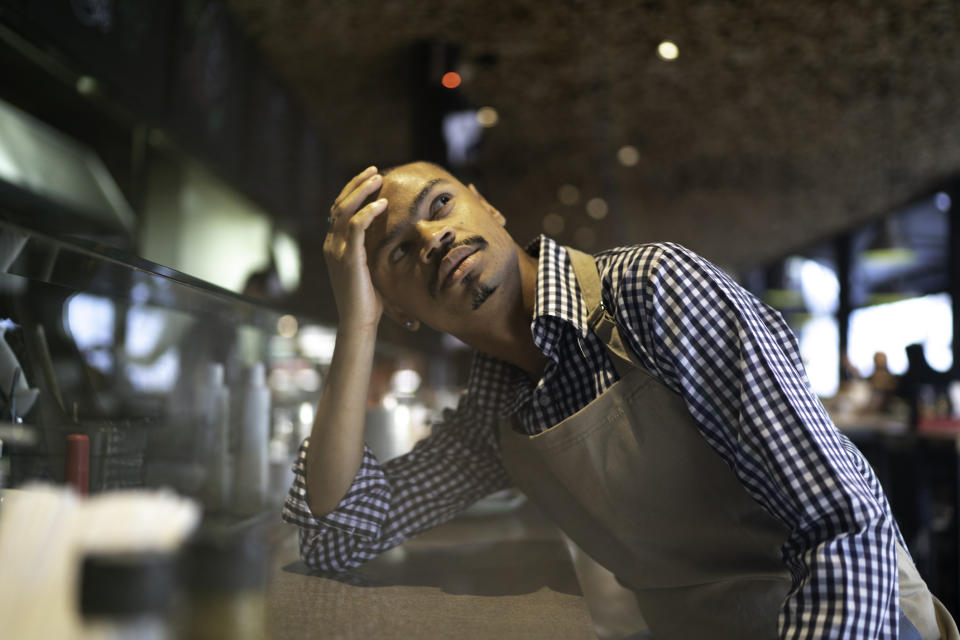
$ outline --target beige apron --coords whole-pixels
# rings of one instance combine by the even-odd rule
[[[703,439],[683,400],[641,367],[619,338],[615,322],[602,303],[599,275],[592,257],[568,249],[588,311],[590,328],[606,345],[621,379],[583,409],[543,433],[529,437],[516,432],[508,422],[500,426],[500,446],[505,467],[518,487],[580,547],[635,592],[644,618],[657,640],[776,638],[779,612],[792,581],[780,555],[788,530],[748,495],[729,467]],[[935,613],[933,600],[905,551],[898,549],[901,608],[924,638],[958,638],[955,626],[945,610]]]

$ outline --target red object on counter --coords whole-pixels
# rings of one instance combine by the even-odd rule
[[[68,434],[67,439],[65,470],[65,482],[71,486],[81,495],[88,495],[89,489],[89,436],[81,434]]]

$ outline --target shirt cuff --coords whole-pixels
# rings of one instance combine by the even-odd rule
[[[319,531],[332,528],[368,539],[377,539],[389,508],[390,496],[389,485],[379,462],[371,450],[365,445],[360,469],[338,506],[328,514],[318,517],[311,511],[306,499],[305,466],[306,454],[310,443],[308,438],[301,444],[298,456],[292,466],[294,480],[286,497],[282,513],[283,520],[307,529]]]

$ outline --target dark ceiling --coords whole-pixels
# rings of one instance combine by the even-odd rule
[[[727,267],[740,267],[783,254],[890,210],[955,175],[960,167],[960,4],[952,0],[808,1],[542,2],[538,0],[379,2],[339,0],[229,0],[232,11],[303,100],[346,171],[375,163],[382,166],[409,159],[415,154],[414,124],[419,97],[410,80],[410,51],[418,40],[441,40],[457,46],[464,83],[458,90],[472,106],[492,106],[499,112],[499,125],[485,131],[471,175],[485,194],[506,215],[516,238],[522,242],[539,232],[546,213],[562,214],[566,228],[556,236],[566,242],[585,239],[581,227],[593,230],[596,248],[652,240],[677,240]],[[610,215],[600,222],[587,217],[583,202],[601,196],[610,204]],[[578,187],[582,197],[577,205],[561,205],[556,190],[565,182]],[[639,162],[631,168],[617,163],[617,150],[625,144],[639,149]],[[658,58],[657,45],[665,39],[677,43],[680,57],[670,62]]]

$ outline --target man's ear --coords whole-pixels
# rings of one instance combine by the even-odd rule
[[[383,299],[384,312],[389,318],[411,332],[417,331],[420,326],[420,321],[408,314],[392,303]]]
[[[470,183],[468,187],[475,197],[480,200],[482,204],[498,222],[501,226],[505,226],[506,222],[505,217],[496,208],[489,204],[476,188],[474,184]]]

